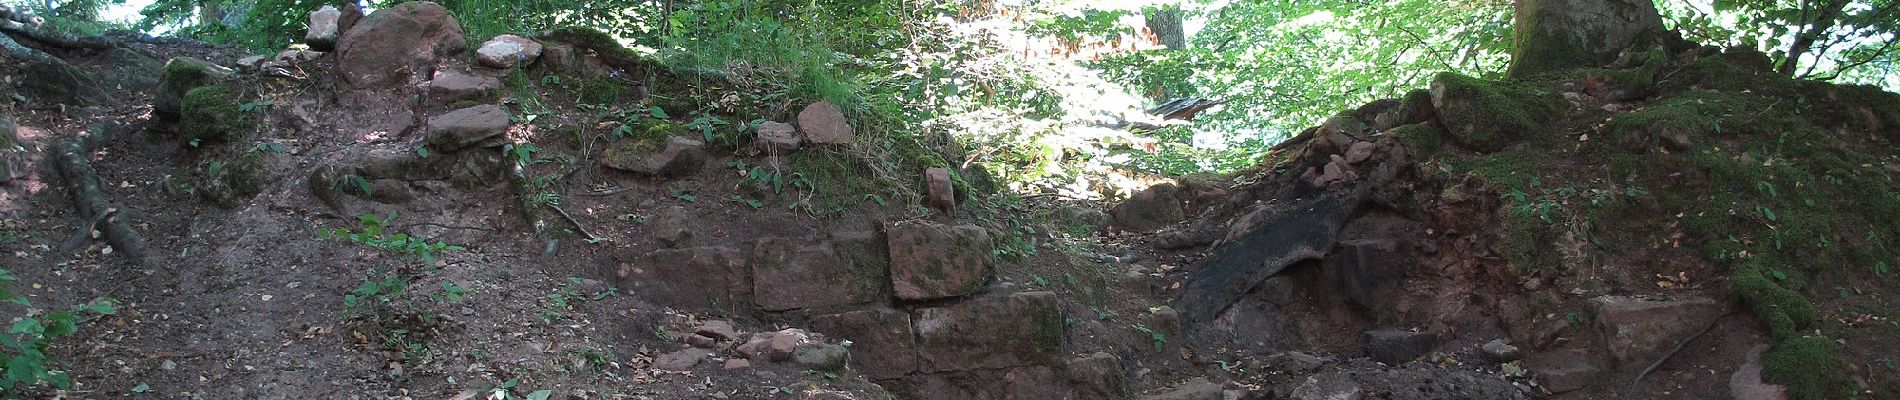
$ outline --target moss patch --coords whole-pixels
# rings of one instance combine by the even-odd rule
[[[1419,159],[1427,159],[1441,151],[1444,139],[1442,131],[1432,125],[1415,123],[1401,126],[1388,130],[1387,134],[1392,136],[1410,151],[1413,156]]]
[[[1844,371],[1835,356],[1836,343],[1830,338],[1814,336],[1806,336],[1781,341],[1763,355],[1763,378],[1770,382],[1786,385],[1793,399],[1844,399],[1856,397],[1855,384]]]
[[[209,164],[202,170],[204,174],[200,186],[200,193],[203,198],[221,207],[228,208],[236,208],[261,192],[270,181],[269,172],[262,151],[250,151],[232,162],[214,162]]]
[[[257,114],[240,110],[241,92],[233,84],[219,84],[197,88],[186,92],[181,105],[181,133],[188,144],[218,143],[235,141],[253,130],[258,121]]]
[[[1465,146],[1481,152],[1498,152],[1533,133],[1546,131],[1538,121],[1554,121],[1556,105],[1546,91],[1529,90],[1529,84],[1502,84],[1448,72],[1439,74],[1432,80],[1432,99],[1437,111],[1452,137]]]

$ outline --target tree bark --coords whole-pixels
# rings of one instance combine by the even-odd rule
[[[1180,9],[1176,6],[1163,7],[1145,15],[1145,25],[1156,35],[1159,42],[1169,50],[1179,50],[1186,47],[1186,40],[1182,22]]]
[[[1516,37],[1508,77],[1522,77],[1571,68],[1601,66],[1613,61],[1626,49],[1662,44],[1667,32],[1663,27],[1660,15],[1651,0],[1515,0],[1514,20]]]
[[[1793,76],[1798,67],[1800,57],[1809,51],[1815,42],[1830,29],[1835,25],[1841,13],[1849,2],[1848,0],[1829,0],[1828,4],[1823,5],[1814,19],[1805,24],[1809,28],[1799,33],[1790,44],[1782,64],[1778,67],[1777,72],[1786,75]]]

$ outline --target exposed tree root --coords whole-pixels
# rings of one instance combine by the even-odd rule
[[[1676,344],[1672,349],[1665,353],[1659,358],[1635,376],[1626,391],[1626,398],[1635,398],[1636,392],[1643,378],[1654,371],[1671,358],[1689,343],[1708,333],[1723,320],[1736,313],[1736,311],[1730,311],[1715,319],[1697,333]]]
[[[110,244],[115,252],[122,254],[136,264],[143,264],[145,249],[142,238],[131,226],[129,217],[105,198],[101,190],[97,176],[87,157],[88,153],[84,137],[57,144],[54,152],[56,167],[75,201],[76,208],[82,217],[93,222],[88,233],[98,231],[100,237]]]

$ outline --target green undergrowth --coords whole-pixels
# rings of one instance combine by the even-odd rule
[[[1655,228],[1629,225],[1657,223],[1659,212],[1683,232],[1682,248],[1729,267],[1729,284],[1733,295],[1764,323],[1777,342],[1766,357],[1765,378],[1788,386],[1794,398],[1835,399],[1854,397],[1853,383],[1841,370],[1833,339],[1818,335],[1828,320],[1806,294],[1822,276],[1885,283],[1883,269],[1900,260],[1893,244],[1900,230],[1900,182],[1882,166],[1893,154],[1884,146],[1865,146],[1867,116],[1900,122],[1900,106],[1883,105],[1897,97],[1859,87],[1835,86],[1752,72],[1721,57],[1711,57],[1679,66],[1660,67],[1655,63],[1620,72],[1641,75],[1657,69],[1679,71],[1673,82],[1644,82],[1641,76],[1609,77],[1620,84],[1649,84],[1662,88],[1637,109],[1609,116],[1585,141],[1549,132],[1556,119],[1532,118],[1529,124],[1510,114],[1493,123],[1511,127],[1531,126],[1532,145],[1511,147],[1479,146],[1496,140],[1448,134],[1467,148],[1503,148],[1490,154],[1439,153],[1439,173],[1446,178],[1476,178],[1501,198],[1499,250],[1517,271],[1527,272],[1560,267],[1559,245],[1569,240],[1584,240],[1605,251],[1645,247],[1667,233],[1641,236]],[[1400,141],[1423,155],[1441,147],[1424,126],[1395,129]]]

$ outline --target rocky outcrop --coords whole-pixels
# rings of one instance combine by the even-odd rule
[[[373,12],[342,34],[337,45],[337,69],[346,83],[358,88],[391,87],[431,76],[439,59],[461,53],[467,46],[458,22],[440,5],[427,1],[403,3]]]

